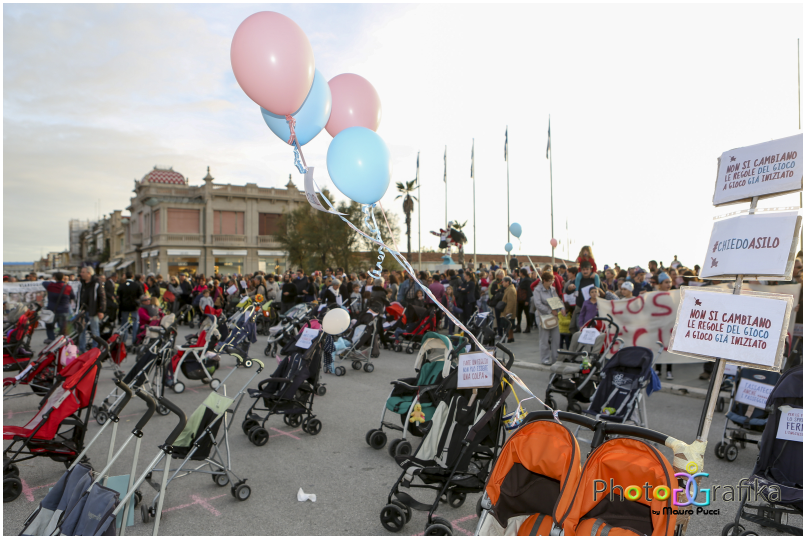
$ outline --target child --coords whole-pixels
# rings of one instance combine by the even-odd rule
[[[352,303],[350,307],[351,314],[357,315],[360,313],[362,301],[362,295],[360,291],[361,287],[359,284],[354,284],[352,288],[352,292],[350,296]]]
[[[586,261],[590,263],[593,273],[597,273],[597,268],[595,260],[592,254],[591,247],[586,245],[581,248],[578,256],[576,260],[581,269],[582,263]]]
[[[580,311],[578,323],[579,327],[583,328],[587,322],[598,316],[598,307],[597,303],[599,290],[593,287],[590,291],[590,296],[588,300],[584,301]]]
[[[566,303],[565,305],[565,309],[559,312],[558,314],[560,337],[560,343],[559,348],[566,350],[570,348],[572,335],[570,330],[573,308]]]
[[[211,294],[209,288],[205,288],[202,292],[202,297],[199,302],[199,310],[203,313],[205,313],[205,309],[208,305],[212,311],[215,307],[214,302],[210,296]]]
[[[463,310],[456,305],[456,298],[454,295],[453,286],[447,286],[445,291],[446,293],[445,304],[449,312],[460,319],[463,312]],[[455,329],[455,323],[448,317],[445,318],[449,335],[453,334]]]

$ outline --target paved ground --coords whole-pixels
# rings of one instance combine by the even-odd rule
[[[379,513],[400,471],[385,450],[374,451],[364,441],[366,431],[377,426],[392,379],[411,376],[414,356],[383,351],[373,373],[352,370],[348,363],[345,377],[326,376],[328,394],[315,400],[314,409],[324,425],[317,437],[286,426],[280,416],[269,420],[271,439],[263,448],[252,445],[240,429],[248,397],[238,410],[230,438],[233,471],[247,479],[253,493],[249,501],[237,502],[226,488],[217,487],[209,476],[194,475],[177,480],[169,486],[160,533],[170,535],[390,535],[379,523]],[[46,459],[37,459],[20,464],[25,490],[21,497],[3,507],[3,534],[18,534],[22,523],[64,471],[63,465]],[[650,426],[680,439],[692,440],[704,401],[696,397],[660,392],[648,399]],[[709,446],[705,468],[711,475],[702,485],[735,485],[752,470],[758,448],[749,445],[732,464],[715,458]],[[693,518],[688,535],[719,535],[723,526],[733,518],[738,503],[719,500],[711,503],[720,515]],[[138,467],[142,470],[175,424],[173,417],[155,416],[146,429]],[[471,535],[476,525],[475,506],[477,495],[471,495],[460,509],[440,506],[438,514],[452,521],[456,535]],[[32,417],[39,401],[34,396],[4,402],[3,424],[22,425]],[[168,397],[190,415],[210,391],[198,382],[191,382],[183,394]],[[517,336],[513,349],[519,361],[536,361],[537,338],[534,334]],[[522,367],[515,370],[537,395],[543,395],[548,379],[547,372]],[[136,399],[125,410],[118,436],[119,446],[146,406]],[[97,470],[106,462],[110,428],[88,452]],[[226,383],[229,396],[238,391],[252,372],[239,368]],[[112,469],[111,475],[128,474],[133,451],[133,442]],[[425,513],[416,512],[403,533],[422,534],[425,526]],[[98,392],[101,397],[112,389],[111,369],[103,369]],[[717,414],[709,439],[711,447],[719,440],[725,415]],[[130,535],[148,535],[153,527],[141,523],[138,510]],[[259,379],[269,376],[275,360],[262,357],[262,337],[252,350],[267,361],[267,370]],[[676,367],[674,373],[694,379],[699,371],[694,367]],[[317,502],[297,502],[298,489],[317,495]],[[229,373],[234,362],[225,356],[223,374]],[[39,350],[44,335],[36,334],[34,350]],[[142,489],[150,502],[154,490],[147,486]],[[534,400],[526,404],[529,410],[540,409]],[[100,427],[93,421],[88,440]],[[430,502],[418,491],[414,497]],[[746,527],[761,532],[759,526],[751,525]],[[581,444],[584,455],[588,445]]]

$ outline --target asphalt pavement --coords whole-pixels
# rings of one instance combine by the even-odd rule
[[[323,374],[328,393],[315,399],[313,409],[323,424],[321,432],[314,436],[284,424],[281,416],[269,419],[270,441],[260,448],[250,443],[240,427],[246,409],[252,402],[247,395],[241,403],[229,434],[232,471],[246,479],[252,493],[247,501],[236,501],[228,487],[218,487],[209,475],[195,474],[177,479],[168,486],[160,529],[160,535],[392,535],[380,525],[379,514],[401,471],[385,450],[374,450],[365,443],[365,432],[378,426],[392,380],[412,376],[415,356],[383,350],[372,373],[353,370],[348,362],[342,362],[348,371],[342,378]],[[18,535],[23,522],[64,472],[64,465],[42,457],[19,464],[24,490],[20,498],[3,506],[3,535]],[[693,441],[704,400],[695,396],[656,391],[648,400],[649,427],[686,441]],[[725,422],[725,414],[716,414],[710,433],[705,469],[710,474],[700,486],[735,485],[752,471],[758,452],[757,446],[748,445],[733,463],[715,458],[712,448],[720,439]],[[550,375],[527,364],[537,362],[537,334],[517,335],[512,348],[519,363],[514,370],[536,395],[543,396]],[[693,517],[687,535],[719,535],[724,525],[733,520],[739,503],[722,501],[721,496],[710,503],[720,514]],[[145,428],[137,470],[145,468],[176,423],[175,417],[155,415]],[[476,522],[475,508],[478,495],[469,495],[464,505],[456,509],[441,503],[437,514],[451,521],[456,535],[472,535]],[[3,425],[23,425],[36,414],[39,398],[30,396],[3,402]],[[181,395],[168,391],[167,397],[190,416],[211,391],[199,382],[186,381],[187,388]],[[227,396],[237,395],[255,369],[233,369],[234,359],[223,355],[219,378],[230,375],[226,382]],[[116,441],[118,449],[146,407],[135,398],[123,412]],[[96,471],[106,463],[111,431],[109,427],[88,452]],[[266,362],[266,369],[249,385],[254,388],[276,368],[276,359],[263,357],[264,336],[255,343],[250,354]],[[112,467],[109,476],[129,474],[134,446],[132,442]],[[417,511],[400,534],[423,534],[426,522],[426,514]],[[96,403],[113,389],[112,368],[102,369]],[[137,510],[133,526],[126,529],[129,535],[151,535],[153,524],[143,524]],[[143,485],[144,503],[150,503],[156,492],[151,486]],[[316,496],[316,502],[296,500],[299,489]],[[44,332],[35,332],[33,350],[41,349]],[[432,502],[429,491],[412,493],[419,501]],[[767,535],[772,531],[744,522],[745,528]],[[533,399],[524,404],[529,411],[543,408]],[[92,420],[87,437],[89,441],[100,427]],[[671,449],[660,448],[671,462]],[[580,444],[583,455],[590,449],[584,442]],[[123,367],[128,370],[134,360],[128,358]],[[558,407],[565,408],[564,398],[558,397]],[[801,517],[789,522],[802,527]],[[180,329],[180,342],[189,329]]]

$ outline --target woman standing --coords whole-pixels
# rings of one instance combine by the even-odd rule
[[[476,285],[475,276],[470,272],[466,271],[463,275],[463,280],[460,286],[462,290],[464,298],[463,313],[462,317],[460,318],[465,325],[476,308]]]
[[[533,303],[537,312],[541,317],[547,315],[558,316],[558,310],[552,308],[548,302],[549,298],[558,298],[557,292],[553,285],[554,283],[554,275],[550,272],[544,272],[541,277],[541,283],[534,290]],[[560,337],[559,324],[550,329],[546,329],[541,326],[539,334],[540,343],[539,348],[540,357],[544,365],[550,365],[557,361],[560,344]]]
[[[515,317],[517,310],[517,293],[510,277],[504,277],[503,282],[503,297],[502,301],[505,306],[501,311],[499,317],[509,318],[511,321]],[[514,342],[513,330],[510,324],[507,343],[511,343]],[[499,328],[499,335],[502,333]]]

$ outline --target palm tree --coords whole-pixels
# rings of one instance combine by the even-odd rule
[[[414,208],[414,202],[418,199],[411,194],[417,189],[417,179],[405,182],[397,182],[396,187],[399,194],[394,200],[403,197],[403,210],[406,217],[407,253],[407,259],[411,259],[411,214]]]

